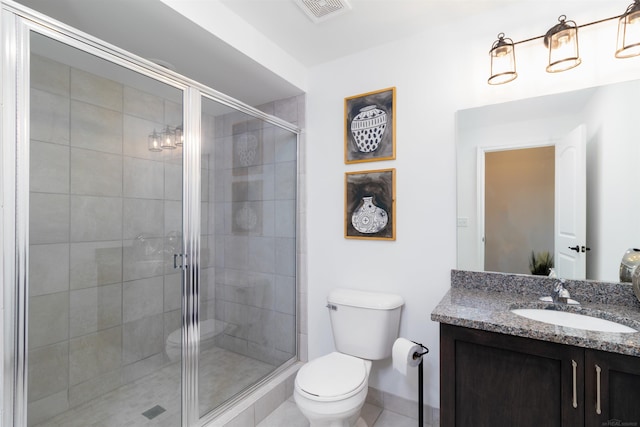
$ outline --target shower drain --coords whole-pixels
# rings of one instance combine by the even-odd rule
[[[159,405],[157,405],[153,407],[142,413],[142,415],[149,419],[150,420],[156,417],[166,411],[166,409]]]

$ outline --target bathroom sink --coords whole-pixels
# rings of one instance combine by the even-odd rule
[[[529,319],[551,324],[585,330],[602,332],[625,333],[634,333],[639,331],[622,324],[607,320],[577,313],[543,309],[512,309],[512,313],[525,317]]]

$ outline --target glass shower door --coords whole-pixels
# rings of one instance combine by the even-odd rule
[[[174,268],[174,254],[182,254],[182,156],[183,90],[32,31],[30,62],[29,220],[28,309],[28,375],[27,418],[29,426],[148,425],[177,426],[181,425],[182,271]]]
[[[201,106],[201,241],[198,374],[199,413],[202,418],[234,399],[296,357],[296,260],[297,134],[291,131],[203,96]]]

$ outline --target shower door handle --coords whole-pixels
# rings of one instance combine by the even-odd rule
[[[177,263],[177,258],[180,257],[183,261],[187,258],[187,254],[174,254],[173,257],[173,268],[176,269],[180,268],[181,269],[185,269],[189,266],[187,264],[181,263],[179,266]]]

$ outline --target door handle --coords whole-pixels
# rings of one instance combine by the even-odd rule
[[[572,360],[572,392],[572,404],[573,408],[577,408],[578,407],[577,396],[577,362],[574,360]]]
[[[595,410],[596,414],[600,415],[601,413],[601,369],[596,363],[595,367],[596,373],[596,406]]]
[[[186,261],[187,255],[188,254],[174,254],[173,257],[173,268],[176,269],[180,268],[181,269],[185,269],[189,266],[183,262]],[[181,263],[179,266],[177,263],[177,258],[180,257],[181,259]]]
[[[587,251],[589,251],[592,249],[590,248],[585,246],[581,246],[581,252],[583,252],[583,253]]]
[[[573,250],[579,253],[580,252],[580,248],[577,244],[575,247],[567,247],[571,250]]]

